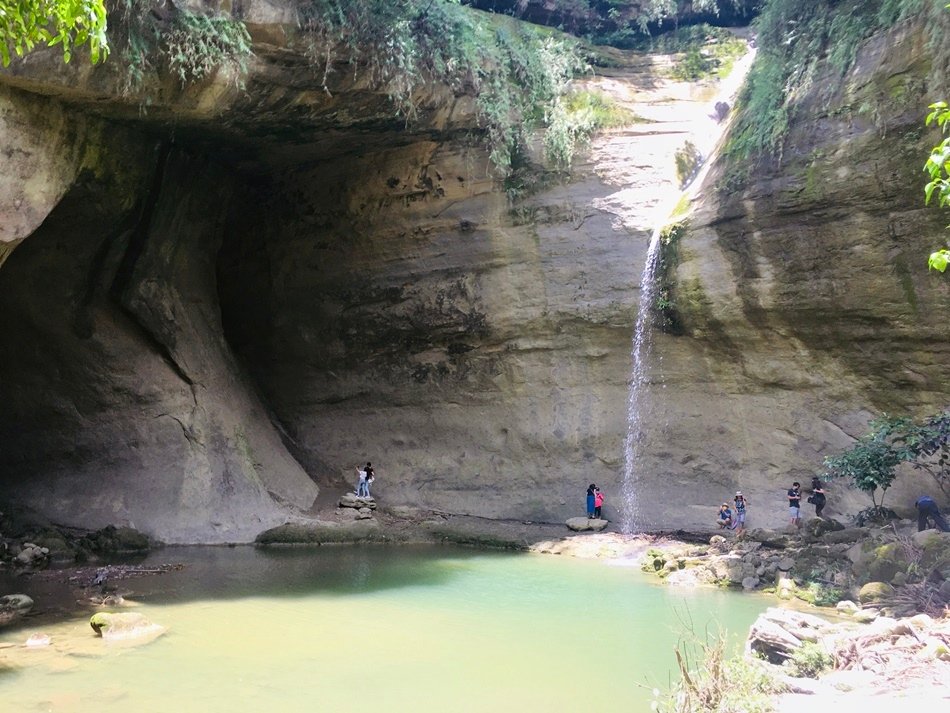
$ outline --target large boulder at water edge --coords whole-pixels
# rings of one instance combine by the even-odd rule
[[[29,612],[33,605],[33,601],[29,596],[22,594],[13,594],[0,597],[0,625],[5,625],[15,620]]]
[[[109,640],[129,640],[157,636],[165,631],[164,627],[154,624],[143,615],[138,613],[119,613],[101,612],[93,615],[90,619],[90,625],[97,635]]]
[[[583,517],[575,517],[567,520],[566,524],[569,529],[576,532],[591,531],[598,532],[604,530],[610,522],[603,519],[594,519]]]

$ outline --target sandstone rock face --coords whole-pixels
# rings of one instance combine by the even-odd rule
[[[509,204],[482,150],[461,134],[474,126],[470,100],[438,87],[421,99],[419,122],[408,131],[381,93],[351,71],[334,72],[329,95],[306,70],[283,3],[250,2],[245,9],[257,51],[242,93],[224,76],[188,88],[162,87],[144,120],[135,97],[116,96],[114,69],[59,65],[42,56],[0,72],[0,102],[0,143],[31,152],[0,184],[0,246],[21,243],[0,269],[0,475],[6,492],[69,525],[125,524],[170,542],[245,540],[288,519],[287,508],[309,509],[320,485],[339,486],[357,460],[378,464],[373,494],[384,504],[498,518],[559,522],[583,511],[586,484],[596,481],[607,494],[606,517],[619,513],[632,328],[648,241],[675,181],[673,154],[683,140],[683,107],[708,106],[711,96],[623,65],[601,84],[650,121],[597,138],[569,175]],[[670,276],[679,327],[656,337],[636,487],[640,527],[701,527],[713,522],[717,505],[738,488],[749,497],[749,527],[774,529],[788,523],[783,492],[794,479],[807,483],[823,456],[847,446],[880,409],[926,410],[947,402],[950,358],[942,322],[926,318],[950,307],[950,285],[915,267],[941,236],[945,217],[920,205],[920,164],[934,137],[921,134],[918,108],[926,104],[927,61],[918,26],[870,42],[840,92],[802,97],[809,120],[793,130],[781,165],[760,167],[746,190],[719,191],[729,167],[719,164],[706,179]],[[846,107],[896,82],[902,101],[881,101],[875,124]],[[833,482],[825,513],[843,515],[867,504]],[[896,498],[910,498],[912,479],[901,477]],[[752,574],[741,565],[727,575],[736,582]]]
[[[99,141],[74,150],[93,157],[39,227],[7,260],[0,275],[0,363],[6,373],[17,375],[0,383],[0,397],[6,405],[0,418],[2,477],[7,493],[64,523],[94,527],[117,523],[140,527],[158,539],[173,542],[249,540],[263,527],[287,519],[273,497],[295,506],[309,507],[317,493],[316,485],[289,454],[268,413],[240,369],[223,336],[216,293],[214,257],[230,195],[227,175],[205,160],[166,150],[157,151],[152,140],[103,124],[95,131]],[[86,141],[87,134],[76,132],[76,142]],[[32,101],[14,97],[14,106]]]

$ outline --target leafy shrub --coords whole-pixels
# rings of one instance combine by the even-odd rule
[[[93,65],[107,57],[109,49],[106,33],[106,10],[102,0],[19,0],[15,2],[4,0],[0,5],[0,64],[8,66],[13,55],[21,56],[42,44],[49,46],[61,45],[64,62],[68,63],[76,46],[87,45]]]
[[[826,651],[818,643],[806,641],[797,649],[793,653],[783,666],[788,668],[792,676],[803,678],[816,678],[822,673],[834,667],[834,657]]]
[[[825,458],[828,478],[848,478],[861,491],[869,494],[875,507],[882,507],[885,493],[896,477],[895,467],[900,463],[911,459],[910,453],[897,434],[898,429],[906,423],[906,419],[893,419],[885,416],[872,422],[870,432],[860,437],[852,448],[838,456]],[[880,490],[880,502],[876,494]]]

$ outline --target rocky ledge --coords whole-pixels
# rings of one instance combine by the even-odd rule
[[[779,702],[780,711],[813,699],[798,700],[802,696],[820,694],[823,705],[829,705],[845,696],[850,705],[865,697],[897,694],[924,705],[941,700],[946,704],[950,679],[950,619],[937,620],[924,614],[899,619],[881,616],[864,625],[845,619],[832,622],[815,616],[785,609],[772,608],[762,614],[752,627],[746,646],[747,654],[756,657],[786,692]]]

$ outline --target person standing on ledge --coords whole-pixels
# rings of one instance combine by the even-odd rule
[[[595,505],[596,495],[595,497],[596,484],[591,483],[587,489],[586,500],[587,513],[588,519],[593,519],[595,510]]]
[[[797,529],[801,524],[800,506],[801,498],[801,490],[800,483],[794,482],[791,488],[787,492],[787,496],[789,504],[789,513],[791,521],[791,525]]]
[[[366,474],[364,470],[358,466],[356,468],[358,475],[358,482],[356,492],[357,497],[364,497],[366,490]]]
[[[918,511],[918,532],[927,529],[928,519],[933,519],[936,529],[945,532],[950,532],[950,526],[941,514],[937,505],[931,496],[922,496],[916,501],[915,506]]]
[[[813,476],[811,484],[811,490],[812,494],[807,501],[815,506],[815,513],[816,517],[821,518],[823,509],[826,503],[826,495],[822,484],[820,480],[817,476]]]
[[[732,527],[735,531],[737,536],[741,535],[745,529],[747,500],[743,495],[741,491],[737,491],[734,500],[734,504],[736,516]]]
[[[364,489],[364,497],[371,498],[370,489],[370,485],[375,479],[375,474],[371,463],[368,461],[364,469],[365,480]]]
[[[602,519],[602,508],[605,498],[602,492],[599,488],[595,487],[594,494],[594,515],[595,519]]]

